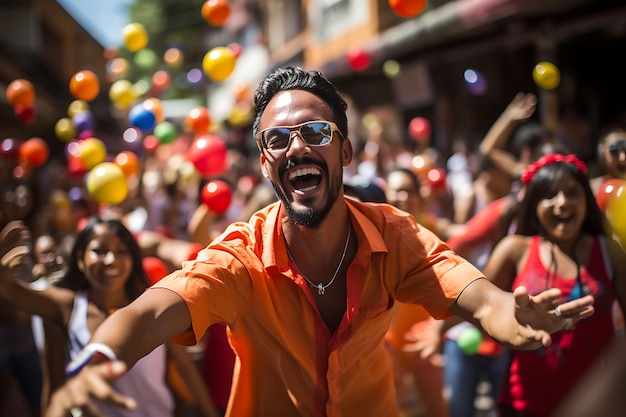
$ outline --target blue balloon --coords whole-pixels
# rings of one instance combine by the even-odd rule
[[[129,121],[131,125],[144,132],[149,132],[154,128],[156,121],[156,117],[154,113],[148,109],[147,109],[141,104],[137,104],[132,107],[129,113]]]
[[[82,132],[88,130],[93,130],[94,126],[94,119],[93,115],[90,110],[81,111],[76,113],[72,116],[72,122],[78,132]]]

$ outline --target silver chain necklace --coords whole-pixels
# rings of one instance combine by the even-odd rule
[[[315,284],[308,279],[300,269],[297,265],[292,256],[287,246],[286,247],[287,253],[289,258],[294,265],[300,272],[302,276],[311,287],[317,288],[318,295],[322,296],[325,294],[325,290],[332,285],[338,274],[343,264],[346,255],[350,240],[351,230],[351,223],[349,220],[348,229],[348,234],[347,238],[340,262],[338,266],[333,275],[332,279],[325,286],[321,283]]]

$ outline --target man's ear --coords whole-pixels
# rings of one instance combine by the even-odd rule
[[[269,179],[269,174],[267,171],[266,164],[267,160],[262,151],[259,156],[260,163],[261,169],[263,176],[267,179]]]
[[[353,156],[354,151],[353,148],[352,144],[349,138],[345,138],[342,144],[342,161],[343,167],[348,167],[351,163]]]

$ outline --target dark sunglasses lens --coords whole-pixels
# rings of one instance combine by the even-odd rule
[[[290,136],[290,130],[286,128],[276,128],[268,130],[264,133],[263,138],[266,148],[270,150],[280,150],[286,148],[289,142]]]
[[[307,144],[312,145],[324,145],[329,143],[332,135],[332,131],[331,126],[327,123],[311,123],[305,125],[300,128],[301,135]]]

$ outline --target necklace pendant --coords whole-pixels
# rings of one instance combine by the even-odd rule
[[[325,292],[325,288],[323,287],[321,283],[319,283],[317,287],[318,289],[318,295],[323,296]]]

